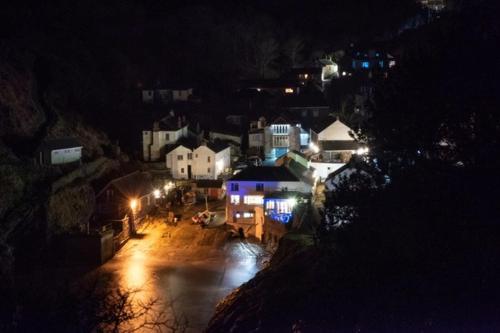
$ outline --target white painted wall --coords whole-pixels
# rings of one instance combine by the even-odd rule
[[[310,166],[315,169],[316,173],[317,176],[320,177],[320,180],[323,181],[327,178],[329,174],[335,171],[341,167],[345,165],[345,163],[336,163],[320,162],[316,162],[310,161]]]
[[[183,146],[180,146],[170,152],[166,156],[166,166],[171,171],[173,179],[188,179],[188,165],[192,165],[193,161],[188,159],[188,154],[191,153],[191,150]],[[182,156],[182,160],[178,160],[178,156]]]
[[[51,164],[63,164],[68,163],[75,162],[80,160],[82,155],[82,147],[73,147],[71,148],[59,149],[51,151]]]
[[[229,147],[217,153],[215,159],[215,178],[218,178],[220,174],[224,173],[226,170],[230,168],[231,164],[231,148]]]
[[[143,131],[143,159],[146,161],[158,161],[164,158],[160,153],[163,148],[167,145],[176,143],[180,139],[188,136],[188,127],[187,125],[175,131]]]
[[[348,126],[338,120],[334,122],[318,134],[318,141],[333,140],[355,140],[349,135],[349,131],[352,131]]]

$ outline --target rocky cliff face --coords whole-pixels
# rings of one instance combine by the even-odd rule
[[[95,197],[90,181],[101,176],[108,171],[119,166],[114,153],[116,149],[104,133],[87,124],[76,112],[72,112],[67,96],[69,92],[60,92],[60,84],[50,79],[51,75],[39,60],[35,52],[23,51],[13,48],[6,52],[0,53],[0,189],[0,255],[5,263],[13,262],[15,256],[27,249],[35,254],[39,253],[51,238],[52,235],[79,232],[84,229],[93,212]],[[83,166],[65,167],[42,167],[34,163],[36,149],[46,138],[75,137],[83,146]],[[11,268],[4,267],[7,272]]]
[[[269,266],[260,272],[251,280],[243,285],[228,296],[217,306],[215,314],[210,322],[206,332],[289,332],[300,325],[302,319],[308,317],[310,311],[304,308],[309,302],[305,301],[319,296],[321,279],[318,279],[329,265],[323,261],[318,249],[314,247],[309,236],[286,236],[280,241],[280,245]]]

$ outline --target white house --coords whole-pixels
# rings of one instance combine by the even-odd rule
[[[53,165],[71,163],[80,161],[82,156],[82,146],[76,139],[72,138],[61,138],[59,139],[54,139],[46,140],[38,149],[38,161],[40,164]]]
[[[251,235],[261,239],[264,232],[264,197],[266,194],[286,191],[310,194],[312,190],[312,185],[303,182],[286,167],[277,167],[263,166],[261,167],[249,167],[240,172],[228,180],[226,184],[226,220],[228,224],[232,225],[246,235]],[[294,204],[293,200],[282,201],[279,208],[280,212],[292,212]]]
[[[227,144],[208,143],[205,145],[200,145],[195,149],[187,144],[180,144],[172,146],[166,153],[166,166],[171,172],[174,179],[216,179],[224,173],[228,172],[230,168],[231,158],[230,148]]]
[[[166,152],[166,168],[170,170],[173,178],[176,179],[191,179],[193,175],[192,165],[193,159],[193,152],[191,147],[186,144],[178,144],[171,147]]]
[[[158,161],[163,159],[166,147],[169,145],[175,144],[179,139],[188,137],[188,126],[185,120],[181,117],[176,117],[170,116],[159,121],[153,123],[153,130],[144,130],[142,134],[143,140],[143,157],[144,161]]]
[[[220,175],[229,171],[231,164],[231,159],[230,146],[222,143],[212,143],[210,142],[205,145],[201,145],[193,151],[194,155],[193,165],[194,175],[194,179],[217,179]]]
[[[193,94],[193,88],[183,87],[176,87],[172,88],[158,88],[142,89],[142,99],[143,103],[148,104],[166,104],[170,102],[183,102],[188,101]]]

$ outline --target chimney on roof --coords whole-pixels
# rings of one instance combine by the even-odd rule
[[[159,123],[158,121],[154,121],[153,124],[153,131],[159,131],[160,129]]]
[[[182,126],[182,120],[180,116],[178,118],[178,128],[181,128]]]

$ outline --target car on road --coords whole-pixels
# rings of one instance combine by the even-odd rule
[[[203,227],[209,225],[214,219],[217,213],[206,210],[205,211],[197,213],[192,217],[193,224],[199,224]]]

